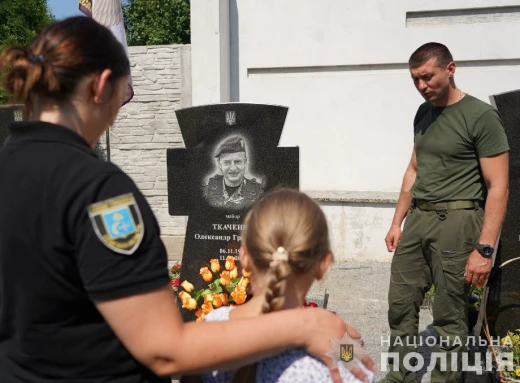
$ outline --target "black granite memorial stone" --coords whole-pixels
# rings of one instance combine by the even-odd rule
[[[193,320],[199,316],[205,302],[202,292],[226,293],[230,301],[234,299],[235,283],[242,277],[238,254],[241,242],[240,234],[245,215],[254,203],[268,190],[278,186],[299,188],[299,147],[278,147],[287,112],[287,107],[255,104],[231,103],[194,107],[175,111],[186,147],[186,149],[167,149],[168,195],[169,215],[188,215],[188,220],[182,262],[180,281],[187,281],[195,286],[189,294],[192,299],[197,299],[195,309],[193,300],[189,309],[180,307],[184,320]],[[228,276],[236,282],[229,285]],[[179,306],[183,306],[183,299],[178,299]],[[234,271],[233,264],[237,267]]]
[[[513,331],[520,328],[520,261],[511,261],[520,256],[520,90],[495,95],[490,97],[492,103],[498,110],[502,118],[510,147],[510,153],[509,196],[508,207],[500,238],[500,244],[497,252],[493,274],[493,278],[490,278],[490,290],[487,305],[487,316],[492,336],[504,336],[508,330]],[[505,264],[508,260],[512,262]]]
[[[23,105],[10,105],[6,106],[0,106],[0,147],[3,146],[9,135],[9,125],[16,121],[21,121],[23,118]]]

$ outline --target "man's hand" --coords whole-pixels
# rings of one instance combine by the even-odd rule
[[[491,271],[492,265],[492,260],[484,257],[475,249],[470,255],[467,261],[464,275],[466,282],[473,284],[478,287],[482,287],[488,278]]]
[[[339,383],[342,381],[337,368],[332,369],[332,359],[325,354],[332,349],[332,339],[341,339],[347,332],[352,339],[361,339],[361,336],[355,328],[345,323],[342,319],[328,311],[320,308],[314,308],[312,309],[304,309],[302,314],[308,317],[304,322],[306,324],[305,335],[306,339],[304,343],[306,351],[324,361],[329,367],[333,381]],[[375,372],[375,362],[366,354],[361,360],[367,369]],[[359,380],[364,381],[366,377],[360,367],[354,367],[351,371]]]
[[[401,236],[401,228],[398,226],[392,226],[389,231],[386,237],[385,236],[385,241],[387,248],[388,252],[392,252],[396,249]]]

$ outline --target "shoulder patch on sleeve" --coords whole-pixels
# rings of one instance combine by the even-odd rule
[[[88,213],[95,232],[100,241],[111,250],[120,254],[131,255],[137,250],[144,236],[144,227],[142,217],[138,206],[132,193],[128,193],[93,204],[88,207]]]

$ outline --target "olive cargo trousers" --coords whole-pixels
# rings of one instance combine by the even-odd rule
[[[420,307],[426,293],[433,284],[436,288],[433,307],[433,326],[439,337],[434,348],[431,361],[433,364],[436,353],[444,353],[447,363],[439,363],[443,358],[435,358],[436,364],[432,372],[431,383],[454,383],[463,381],[461,352],[465,350],[468,332],[467,317],[467,302],[470,286],[464,279],[464,271],[469,254],[474,250],[473,244],[478,241],[484,218],[484,211],[477,204],[474,208],[442,211],[423,210],[411,207],[406,218],[401,238],[392,260],[390,285],[388,297],[389,308],[388,319],[391,333],[389,351],[387,382],[415,382],[415,372],[408,371],[404,362],[406,354],[416,352],[415,344],[419,344],[418,325]],[[452,369],[452,354],[457,352],[456,369]],[[398,363],[391,357],[392,353],[399,353]],[[429,365],[425,362],[425,369]]]

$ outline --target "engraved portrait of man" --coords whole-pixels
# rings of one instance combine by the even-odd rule
[[[248,166],[248,158],[246,150],[246,140],[236,134],[225,139],[218,147],[214,155],[219,173],[212,176],[204,183],[203,188],[204,196],[212,207],[220,207],[228,209],[240,209],[250,207],[262,194],[264,188],[262,182],[258,182],[255,178],[247,178],[246,173]]]

